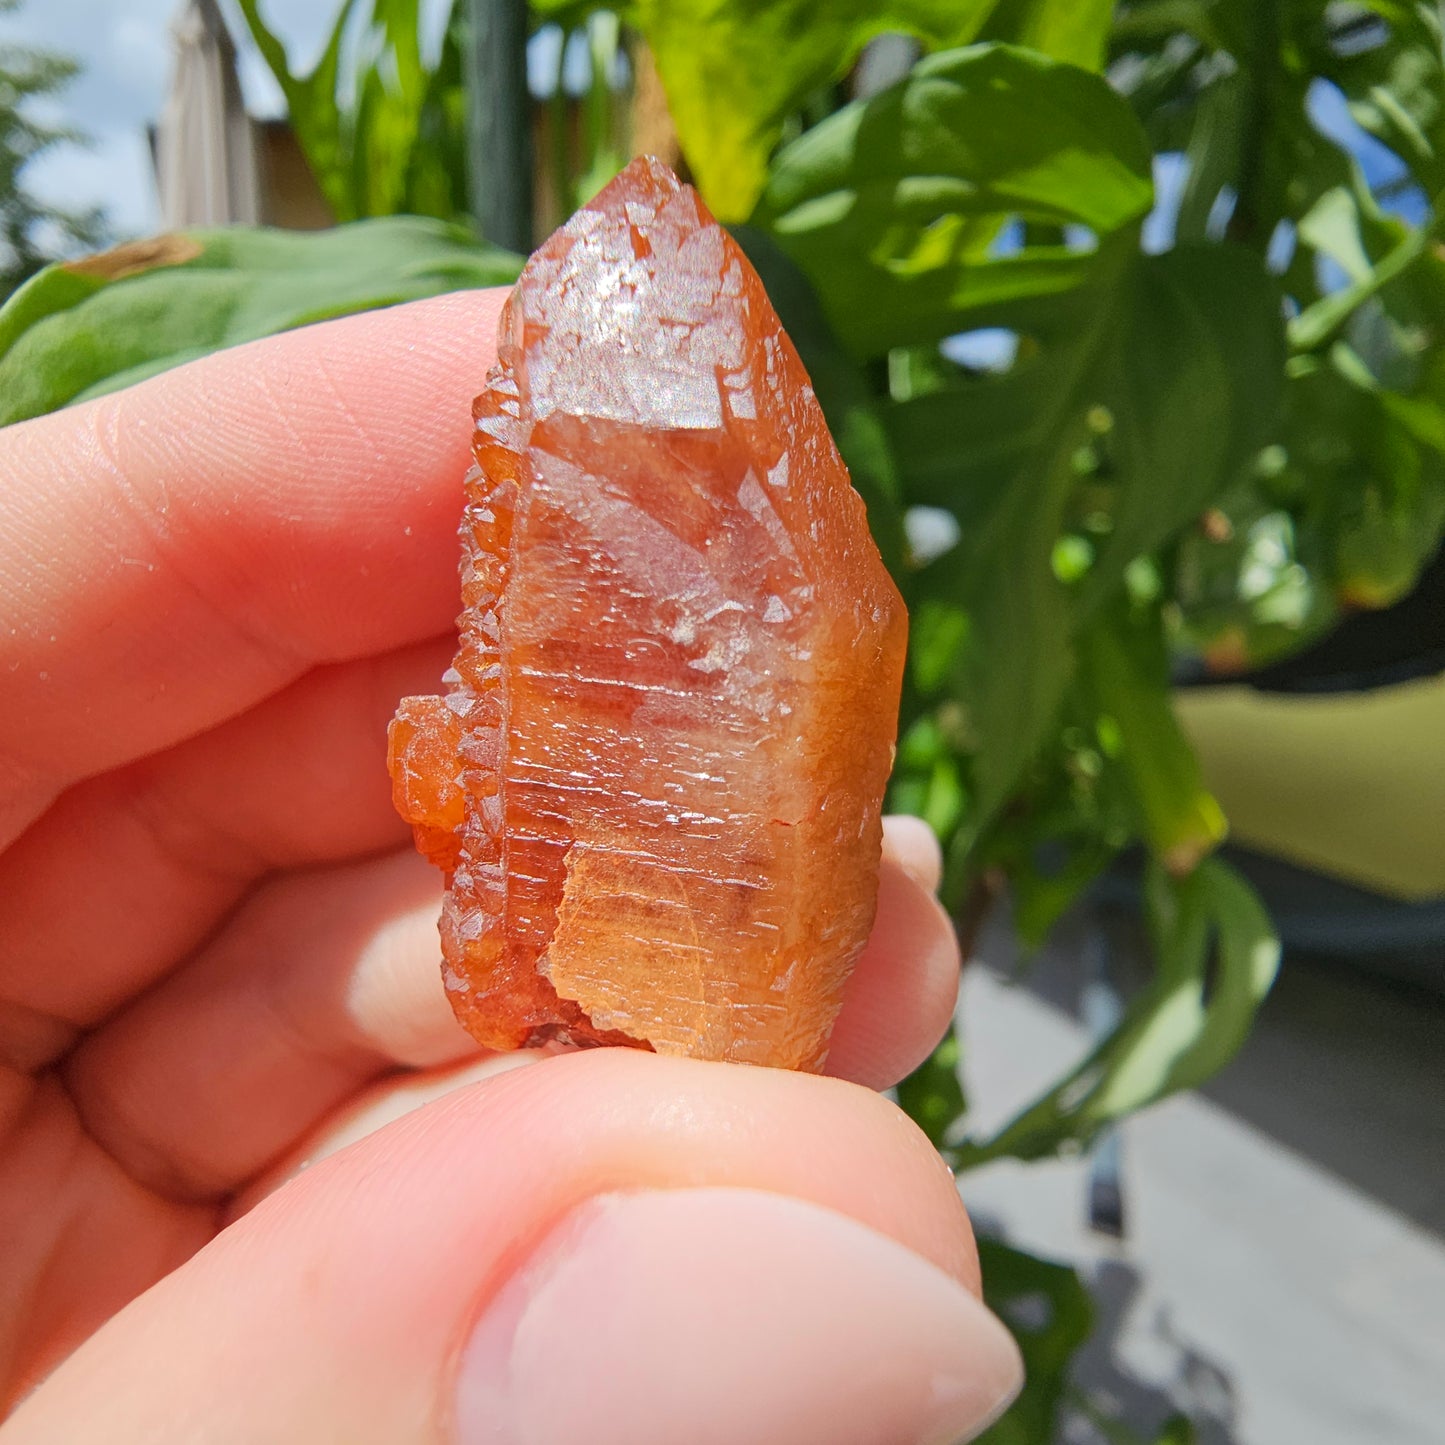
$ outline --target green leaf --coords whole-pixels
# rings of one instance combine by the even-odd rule
[[[1080,674],[1102,718],[1111,723],[1117,738],[1117,756],[1137,808],[1139,828],[1155,856],[1174,875],[1186,875],[1225,838],[1226,823],[1218,802],[1204,787],[1199,761],[1176,720],[1169,693],[1169,664],[1161,618],[1154,609],[1136,617],[1126,605],[1109,609],[1079,635]]]
[[[463,5],[454,3],[451,17],[444,33],[438,65],[426,78],[426,94],[419,108],[417,137],[411,153],[405,188],[406,202],[403,208],[407,213],[452,218],[467,210],[470,184],[467,159],[467,104],[463,76],[463,48],[467,38],[466,14]]]
[[[816,91],[841,77],[869,39],[886,32],[910,33],[928,46],[958,46],[974,39],[996,9],[1007,15],[996,32],[1045,54],[1097,70],[1103,63],[1111,6],[1108,0],[941,0],[745,0],[723,6],[713,0],[630,0],[612,7],[644,35],[653,52],[685,154],[706,201],[724,221],[746,218],[766,183],[768,157],[782,136],[784,124]],[[572,0],[533,0],[535,13],[568,23],[591,6]]]
[[[1280,389],[1283,356],[1278,294],[1257,259],[1239,250],[1192,248],[1149,259],[1137,253],[1138,223],[1153,199],[1147,145],[1127,104],[1099,76],[996,43],[930,57],[899,85],[822,123],[782,152],[756,216],[811,277],[837,332],[865,358],[979,327],[1007,327],[1021,336],[1019,361],[1003,374],[966,378],[884,405],[883,418],[901,469],[905,501],[952,509],[964,542],[916,579],[914,593],[961,608],[969,625],[949,679],[974,741],[968,826],[976,836],[1008,796],[1070,684],[1073,636],[1135,557],[1160,545],[1197,515],[1266,439]],[[1032,222],[1086,224],[1102,237],[1096,251],[1080,254],[1046,243],[1000,258],[972,244],[978,224],[991,236],[1000,220],[1016,214]],[[1071,587],[1055,572],[1070,507],[1084,488],[1099,491],[1108,526],[1085,573]]]
[[[910,662],[914,685],[922,696],[937,694],[955,673],[968,642],[970,621],[962,608],[941,599],[924,597],[910,617]]]
[[[839,336],[860,356],[878,355],[892,346],[940,338],[958,329],[960,312],[1027,299],[1042,301],[1078,286],[1090,273],[1090,258],[1056,246],[986,263],[986,249],[1000,221],[1013,217],[1059,225],[1074,223],[1105,234],[1136,224],[1153,202],[1148,146],[1126,102],[1098,76],[1007,45],[983,45],[931,56],[895,87],[834,114],[780,152],[755,216],[808,273]],[[1032,312],[1041,323],[1050,318],[1049,307],[1037,304]]]
[[[681,144],[704,197],[721,220],[746,219],[763,187],[769,155],[781,136],[784,122],[813,91],[840,77],[868,39],[885,32],[907,32],[932,45],[959,44],[971,39],[997,0],[776,0],[740,0],[725,5],[713,0],[631,0],[613,7],[644,35],[654,54]],[[544,17],[576,17],[577,0],[534,0],[533,11]]]
[[[369,31],[370,53],[364,69],[358,75],[359,102],[351,125],[353,192],[359,199],[359,216],[393,215],[405,208],[407,177],[411,169],[429,81],[419,51],[419,0],[373,0]]]
[[[1025,1383],[1017,1400],[992,1427],[977,1437],[977,1445],[1041,1445],[1059,1438],[1057,1432],[1073,1357],[1093,1331],[1094,1307],[1076,1271],[1065,1265],[1041,1259],[993,1239],[980,1236],[978,1243],[985,1302],[1008,1326],[1017,1341],[1025,1368]]]
[[[1180,1413],[1168,1418],[1150,1442],[1115,1416],[1114,1410],[1106,1405],[1116,1408],[1115,1401],[1106,1395],[1100,1400],[1079,1389],[1069,1391],[1068,1412],[1082,1417],[1107,1445],[1197,1445],[1197,1434],[1191,1421]]]
[[[290,122],[329,205],[340,221],[423,210],[449,220],[465,212],[466,180],[463,151],[465,124],[457,17],[448,25],[438,65],[433,69],[425,64],[420,50],[420,0],[372,0],[365,11],[359,11],[355,0],[342,0],[322,56],[307,75],[294,72],[284,46],[262,18],[257,0],[238,0],[245,22],[285,96]]]
[[[1198,1433],[1190,1420],[1182,1414],[1175,1414],[1165,1421],[1156,1437],[1154,1445],[1197,1445]]]
[[[1320,255],[1327,256],[1339,266],[1350,283],[1358,284],[1368,281],[1374,271],[1374,263],[1367,251],[1362,229],[1361,210],[1354,187],[1341,184],[1325,191],[1300,221],[1297,230],[1298,240]]]
[[[577,204],[585,204],[627,164],[628,152],[622,143],[625,127],[621,120],[620,111],[625,102],[613,88],[611,79],[619,59],[624,53],[620,21],[615,12],[603,11],[590,15],[586,31],[591,67],[591,78],[584,98],[580,164],[575,189]]]
[[[357,223],[326,232],[304,233],[242,229],[199,232],[136,245],[85,262],[47,268],[0,309],[0,426],[123,386],[209,352],[319,320],[456,290],[513,282],[520,268],[519,259],[480,244],[464,229],[428,219],[399,217]]]
[[[1133,0],[1126,6],[1120,6],[1112,27],[1112,37],[1117,47],[1126,48],[1148,41],[1169,41],[1176,35],[1190,36],[1210,50],[1225,48],[1225,42],[1216,21],[1214,0]]]
[[[343,159],[342,119],[338,98],[338,79],[341,49],[357,0],[343,0],[322,54],[308,75],[299,75],[292,71],[285,48],[260,15],[258,0],[237,0],[243,17],[260,52],[285,96],[289,119],[311,167],[338,220],[351,220],[362,214]]]
[[[1445,86],[1439,6],[1417,0],[1363,0],[1357,4],[1250,5],[1241,0],[1132,0],[1115,23],[1115,78],[1129,93],[1160,150],[1186,150],[1191,169],[1178,233],[1190,234],[1218,202],[1230,236],[1260,253],[1272,247],[1293,316],[1286,397],[1271,468],[1233,488],[1225,515],[1233,537],[1184,536],[1170,554],[1168,583],[1181,637],[1215,671],[1235,671],[1285,656],[1321,636],[1345,607],[1384,606],[1406,593],[1440,540],[1443,462],[1439,378],[1445,377],[1445,250],[1441,246],[1441,194],[1445,187]],[[1393,150],[1400,164],[1373,191],[1348,136],[1337,136],[1323,103],[1337,85],[1355,121]],[[1417,226],[1390,212],[1396,198],[1427,214]]]
[[[1156,978],[1130,1005],[1115,1031],[1044,1095],[989,1138],[966,1140],[953,1156],[959,1168],[973,1167],[996,1157],[1041,1158],[1053,1153],[1068,1140],[1085,1147],[1105,1125],[1173,1092],[1200,1085],[1232,1058],[1247,1036],[1255,1014],[1273,982],[1279,962],[1279,945],[1261,901],[1238,873],[1217,858],[1209,858],[1185,879],[1174,879],[1153,863],[1146,877],[1146,900],[1156,956]]]
[[[1096,607],[1119,587],[1129,562],[1166,542],[1224,489],[1270,435],[1282,382],[1283,335],[1272,284],[1252,256],[1228,248],[1182,249],[1157,258],[1106,248],[1097,255],[1089,285],[1068,312],[1068,326],[1010,372],[889,406],[883,411],[909,499],[952,508],[965,529],[963,543],[935,566],[930,589],[963,607],[970,619],[970,641],[952,681],[975,738],[973,827],[980,830],[1002,804],[1045,733],[1073,674],[1073,640]],[[1109,525],[1088,571],[1071,587],[1055,574],[1055,548],[1081,492],[1093,494]]]
[[[1298,357],[1292,364],[1286,407],[1287,477],[1310,479],[1296,506],[1299,526],[1313,541],[1315,574],[1349,608],[1385,606],[1404,595],[1434,550],[1445,518],[1445,405],[1426,389],[1408,396],[1384,387],[1355,350],[1337,341],[1323,357]]]
[[[1349,256],[1352,267],[1359,273],[1361,261],[1365,260],[1365,269],[1346,286],[1322,297],[1290,321],[1289,342],[1297,352],[1317,349],[1332,340],[1362,306],[1399,278],[1420,259],[1429,254],[1429,248],[1445,227],[1445,214],[1440,207],[1445,198],[1435,204],[1435,221],[1429,226],[1407,231],[1394,249],[1370,269],[1362,254]],[[1322,239],[1323,223],[1317,223],[1312,233],[1306,231],[1306,238]],[[1329,240],[1339,246],[1336,232],[1330,231]]]
[[[898,1102],[936,1146],[942,1148],[947,1143],[950,1131],[964,1113],[965,1103],[959,1076],[960,1049],[955,1031],[951,1028],[927,1061],[897,1085]]]
[[[1309,58],[1346,93],[1354,120],[1405,160],[1427,191],[1434,192],[1445,186],[1445,67],[1442,63],[1442,26],[1440,8],[1427,0],[1362,0],[1357,9],[1378,15],[1390,27],[1386,43],[1371,47],[1312,46]]]
[[[1091,70],[1101,70],[1107,55],[1110,24],[1115,6],[1114,0],[1001,0],[987,27],[986,36],[1014,42],[1052,57]]]
[[[1195,119],[1186,155],[1187,176],[1175,226],[1177,242],[1201,242],[1209,238],[1209,225],[1220,194],[1239,171],[1253,97],[1247,76],[1236,72],[1220,76],[1202,90],[1196,106]]]

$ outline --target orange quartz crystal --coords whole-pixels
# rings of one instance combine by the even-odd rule
[[[389,761],[397,806],[448,881],[441,926],[447,989],[460,1020],[483,1045],[505,1049],[557,1039],[812,1070],[821,1069],[843,985],[871,930],[881,843],[880,805],[890,767],[907,622],[802,365],[750,264],[692,191],[656,161],[640,159],[533,254],[503,313],[497,363],[475,405],[474,466],[465,484],[460,645],[444,696],[404,699],[390,730]]]

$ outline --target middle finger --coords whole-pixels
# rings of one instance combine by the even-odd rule
[[[132,1174],[175,1198],[208,1198],[228,1193],[271,1163],[370,1080],[391,1069],[436,1065],[476,1051],[451,1014],[439,977],[436,874],[410,852],[264,884],[202,953],[84,1042],[68,1062],[65,1074],[88,1129]],[[886,830],[877,923],[846,989],[827,1072],[874,1087],[887,1086],[922,1060],[945,1029],[957,991],[958,953],[947,917],[901,862],[904,830]]]
[[[156,757],[74,786],[0,857],[0,1011],[7,1005],[88,1029],[172,970],[205,939],[257,878],[274,869],[337,862],[399,845],[409,832],[393,808],[385,766],[386,726],[402,693],[433,688],[453,649],[450,639],[438,639],[374,658],[317,669],[241,717]]]

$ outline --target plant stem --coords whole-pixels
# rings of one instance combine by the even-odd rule
[[[484,237],[496,244],[524,254],[532,248],[532,172],[530,106],[526,69],[527,11],[525,0],[468,0],[472,34],[466,51],[469,127],[469,162],[472,208]]]

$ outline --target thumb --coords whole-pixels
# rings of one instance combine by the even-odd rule
[[[949,1177],[919,1134],[885,1100],[838,1081],[616,1051],[553,1058],[453,1092],[308,1168],[226,1229],[191,1261],[119,1313],[31,1396],[0,1434],[6,1445],[104,1438],[115,1445],[220,1442],[559,1445],[585,1438],[597,1445],[886,1445],[940,1445],[982,1429],[1017,1388],[1019,1360],[1006,1331],[978,1302],[972,1239]]]

